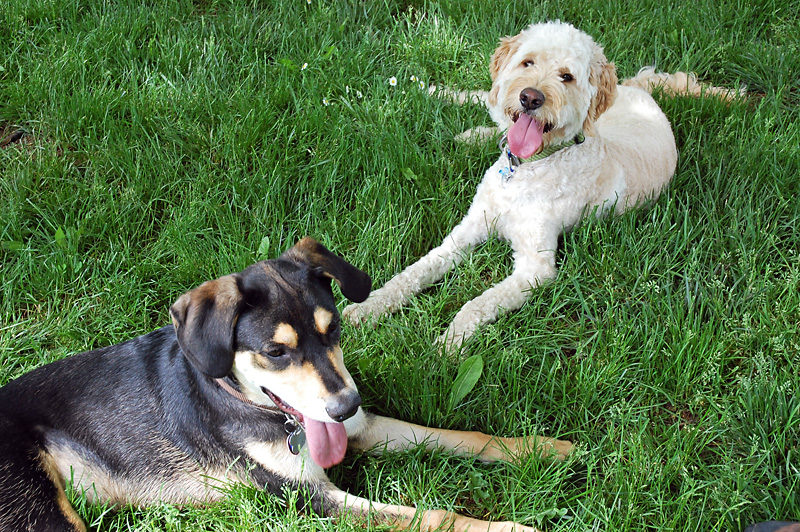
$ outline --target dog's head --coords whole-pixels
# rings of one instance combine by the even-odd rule
[[[367,298],[372,283],[368,275],[348,263],[311,238],[304,238],[277,259],[258,262],[241,272],[207,282],[181,296],[170,309],[179,344],[186,357],[201,373],[212,378],[221,378],[233,374],[246,398],[258,404],[273,405],[297,417],[304,424],[312,459],[326,468],[342,460],[347,442],[342,422],[356,414],[361,402],[356,386],[344,364],[342,351],[339,346],[340,322],[331,287],[331,278],[338,283],[345,297],[358,303]]]
[[[550,22],[532,25],[516,36],[503,38],[491,59],[490,68],[493,84],[488,99],[491,116],[502,130],[508,129],[508,139],[510,151],[521,158],[528,158],[550,144],[557,144],[573,138],[582,131],[591,136],[593,121],[612,104],[616,94],[617,78],[613,63],[608,62],[601,48],[586,34],[566,23]]]

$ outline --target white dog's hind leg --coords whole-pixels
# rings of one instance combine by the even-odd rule
[[[439,87],[432,85],[429,88],[429,94],[452,102],[461,105],[468,103],[478,104],[487,106],[489,91],[462,91],[450,89],[443,87]]]
[[[485,221],[471,210],[458,226],[445,238],[442,244],[394,277],[381,288],[372,292],[365,302],[348,305],[341,314],[353,324],[359,325],[369,318],[396,311],[413,296],[440,279],[463,259],[463,254],[488,238],[488,228]]]
[[[642,88],[652,94],[657,87],[671,95],[684,95],[697,97],[706,96],[717,97],[727,101],[731,101],[745,96],[747,92],[745,86],[738,89],[729,89],[715,86],[698,81],[694,73],[677,72],[671,73],[656,72],[654,67],[644,67],[634,77],[623,81],[622,85]]]
[[[456,141],[469,144],[475,144],[497,138],[500,136],[500,131],[498,127],[479,126],[467,130],[459,134],[454,137]]]

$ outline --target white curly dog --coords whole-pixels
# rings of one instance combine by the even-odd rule
[[[556,276],[555,253],[559,235],[577,224],[586,212],[601,215],[613,209],[618,213],[657,197],[673,176],[678,155],[670,123],[649,93],[657,86],[670,93],[698,95],[702,92],[729,98],[735,93],[699,84],[691,74],[658,74],[651,68],[642,70],[637,76],[618,86],[615,68],[592,38],[569,24],[556,21],[532,25],[514,37],[502,38],[490,61],[492,87],[490,92],[456,92],[447,95],[462,103],[472,98],[485,102],[498,129],[478,128],[460,136],[469,140],[503,130],[499,159],[487,170],[466,215],[441,244],[371,294],[365,302],[348,306],[342,314],[355,325],[401,307],[410,297],[435,282],[461,261],[465,253],[493,235],[511,242],[514,264],[513,273],[463,306],[439,340],[449,350],[457,349],[479,326],[495,320],[501,312],[519,309],[528,299],[531,289]]]

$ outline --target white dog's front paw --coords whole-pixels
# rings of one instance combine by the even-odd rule
[[[387,313],[389,309],[386,298],[376,291],[361,303],[353,303],[344,308],[342,312],[342,317],[354,325],[359,326],[373,319],[376,319]]]
[[[465,304],[456,315],[446,331],[437,340],[438,345],[440,345],[444,351],[450,354],[458,354],[465,341],[469,339],[477,330],[480,326],[496,318],[497,314],[496,308],[490,303],[487,308],[486,303],[481,300],[482,296]]]
[[[344,308],[341,314],[344,319],[345,319],[355,326],[359,326],[365,322],[372,315],[365,307],[368,302],[368,300],[363,303],[354,303],[349,305]]]
[[[451,356],[458,355],[460,352],[464,342],[471,336],[474,331],[459,330],[451,324],[445,332],[437,338],[436,345],[446,354]]]

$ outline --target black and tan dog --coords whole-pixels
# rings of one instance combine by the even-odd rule
[[[417,512],[412,508],[381,504],[347,494],[330,483],[323,469],[341,462],[347,448],[400,450],[423,442],[491,461],[536,451],[563,457],[572,448],[568,442],[544,438],[495,438],[480,433],[437,430],[364,413],[356,387],[344,364],[339,342],[340,324],[329,279],[334,279],[349,300],[364,301],[370,290],[370,277],[306,237],[276,260],[261,261],[240,272],[205,283],[181,296],[170,309],[174,324],[121,344],[76,355],[34,370],[0,389],[0,531],[43,531],[82,530],[86,528],[67,500],[63,486],[69,481],[92,499],[114,504],[142,505],[162,501],[178,504],[202,504],[224,497],[226,484],[243,482],[280,494],[287,485],[309,495],[299,503],[321,514],[376,512],[399,527],[444,528],[497,531],[528,528],[518,524],[483,522],[442,511]]]

